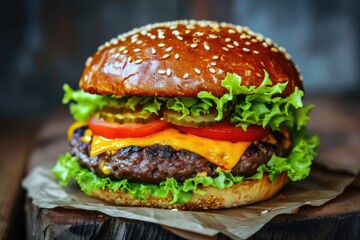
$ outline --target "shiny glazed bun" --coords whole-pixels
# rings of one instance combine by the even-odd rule
[[[101,46],[95,54],[87,60],[85,69],[81,78],[80,87],[89,93],[108,94],[118,96],[164,96],[168,97],[185,96],[196,96],[198,92],[203,91],[211,92],[216,96],[221,96],[228,91],[221,86],[221,82],[225,77],[227,73],[235,73],[242,77],[242,84],[248,86],[252,85],[259,86],[263,79],[265,69],[268,73],[274,84],[278,83],[289,82],[283,94],[285,96],[293,92],[296,86],[303,90],[300,73],[283,47],[278,47],[275,43],[259,34],[253,32],[247,28],[226,23],[219,23],[211,21],[205,21],[183,20],[149,25],[136,29],[112,39]]]

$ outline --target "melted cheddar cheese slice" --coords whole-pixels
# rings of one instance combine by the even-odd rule
[[[88,123],[84,121],[82,122],[75,122],[70,125],[67,132],[67,138],[69,142],[72,138],[74,131],[79,128],[84,126],[88,125]]]
[[[90,155],[95,156],[107,151],[111,151],[130,146],[137,146],[144,147],[157,144],[170,146],[176,150],[184,149],[198,154],[202,156],[212,163],[223,169],[231,169],[236,165],[245,151],[251,144],[251,142],[238,142],[234,143],[226,141],[222,141],[209,139],[187,134],[183,134],[173,128],[169,128],[162,131],[145,137],[137,138],[108,139],[95,135],[93,136]]]

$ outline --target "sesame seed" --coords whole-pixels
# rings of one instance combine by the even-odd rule
[[[138,59],[133,62],[137,64],[138,64],[144,61],[142,60],[144,59]]]
[[[183,40],[183,37],[181,36],[177,36],[178,41],[179,40]]]
[[[138,38],[138,34],[135,34],[131,36],[131,39],[137,39]]]
[[[157,72],[162,75],[166,73],[166,71],[161,69],[162,70],[158,70]]]
[[[171,55],[167,54],[164,54],[166,55],[163,55],[162,59],[165,59],[169,57]]]
[[[109,50],[109,53],[112,54],[115,52],[115,48],[113,48]]]
[[[201,74],[201,72],[198,68],[194,68],[194,69],[197,74]]]
[[[187,79],[189,77],[189,73],[185,73],[183,77],[185,79]]]
[[[155,35],[151,35],[150,38],[154,40],[155,38],[156,40],[156,36]]]
[[[85,82],[88,82],[88,76],[87,73],[84,77]]]
[[[259,42],[255,39],[251,39],[251,42],[255,43]]]
[[[257,40],[262,42],[264,40],[264,36],[260,34],[257,34],[256,38]]]
[[[219,57],[220,56],[214,55],[212,58],[212,59],[217,60]]]
[[[227,44],[227,47],[230,48],[234,48],[234,46],[230,44]]]
[[[175,53],[175,57],[174,55],[175,59],[179,59],[180,57],[181,56],[177,53],[176,55]]]
[[[185,34],[189,34],[191,31],[187,29],[185,32]]]
[[[175,36],[179,36],[180,34],[181,33],[177,30],[175,30],[172,32]]]
[[[246,48],[242,48],[242,50],[246,52],[250,52],[250,49]]]
[[[126,49],[126,47],[125,46],[121,46],[119,49],[119,51],[122,51]]]
[[[192,49],[193,48],[196,48],[198,46],[196,45],[198,44],[194,43],[190,45]]]
[[[259,51],[255,50],[253,50],[254,55],[255,54],[259,54]]]
[[[205,42],[204,41],[203,45],[205,49],[209,51],[210,49],[209,45]]]
[[[209,68],[209,70],[211,73],[215,73],[217,71],[213,68]]]
[[[88,57],[86,61],[85,66],[89,66],[91,63],[93,58],[92,57]]]
[[[161,29],[158,29],[158,38],[160,39],[164,39],[165,38],[164,33]]]
[[[128,50],[126,49],[122,52],[125,54],[129,53],[128,52]]]
[[[156,52],[157,52],[155,48],[152,48],[151,51],[152,54],[156,54]]]
[[[224,52],[225,51],[229,51],[229,50],[227,47],[223,47]]]
[[[167,76],[171,76],[172,72],[170,68],[167,68],[166,71]]]
[[[110,43],[109,42],[105,42],[104,46],[107,47],[111,46],[110,45]]]
[[[291,60],[291,55],[286,52],[283,54],[285,54],[285,58],[288,60]]]
[[[272,46],[271,51],[276,52],[278,52],[278,48],[277,50],[274,46],[273,48]]]
[[[198,36],[202,36],[205,34],[202,32],[195,32],[193,35],[193,36],[198,37]]]
[[[265,38],[265,42],[269,45],[271,45],[272,44],[272,40],[269,38]]]
[[[161,47],[165,47],[165,44],[163,43],[159,43],[158,46]]]
[[[233,44],[238,47],[239,45],[240,44],[236,41],[234,41]]]
[[[113,58],[118,58],[120,55],[120,53],[117,53],[113,55]]]
[[[260,214],[264,214],[268,213],[268,210],[265,210],[260,212],[262,213]]]
[[[169,47],[164,50],[167,52],[171,52],[173,48],[174,47]]]
[[[282,47],[279,47],[279,51],[283,53],[287,52],[286,51],[286,49]]]
[[[247,41],[246,43],[245,41],[245,45],[249,46],[250,44],[251,46],[251,42]]]
[[[225,42],[230,42],[231,40],[231,38],[227,38],[226,37]]]
[[[117,39],[120,41],[125,41],[126,40],[121,34],[117,36]]]
[[[214,39],[218,38],[216,35],[212,34],[210,34],[209,37],[213,39]]]
[[[110,41],[110,43],[114,45],[118,44],[118,39],[114,38],[113,37]]]
[[[218,26],[213,26],[212,29],[217,32],[220,32],[220,30]]]
[[[222,74],[224,71],[221,69],[219,69],[218,72],[218,74]]]
[[[212,66],[216,66],[216,62],[211,62],[210,65]]]
[[[268,47],[268,44],[265,42],[262,43],[263,47]]]
[[[240,39],[246,39],[248,36],[245,34],[241,34],[240,37]]]
[[[129,63],[132,62],[132,57],[130,55],[127,60],[128,60]]]
[[[136,53],[142,51],[138,48],[136,48],[132,51]]]
[[[229,29],[228,32],[228,33],[232,34],[237,32],[233,29]]]
[[[143,41],[141,40],[139,40],[135,43],[139,45],[143,43]]]

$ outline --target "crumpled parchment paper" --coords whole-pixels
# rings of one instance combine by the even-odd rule
[[[353,182],[360,170],[358,154],[351,153],[338,155],[333,154],[327,155],[329,149],[341,149],[342,145],[338,143],[334,144],[330,141],[332,137],[321,136],[320,154],[317,160],[323,167],[314,167],[309,177],[302,181],[289,183],[279,193],[269,200],[247,206],[230,209],[197,212],[193,211],[181,211],[131,207],[121,207],[112,205],[83,194],[75,183],[63,189],[54,179],[49,170],[55,163],[57,156],[67,151],[66,130],[72,120],[66,111],[57,111],[45,123],[39,134],[38,143],[30,157],[29,166],[30,171],[22,184],[27,191],[29,197],[33,199],[33,203],[42,208],[52,208],[60,206],[65,206],[88,210],[95,210],[114,217],[119,217],[156,223],[187,239],[208,239],[220,232],[233,239],[245,239],[251,236],[275,216],[281,214],[294,213],[303,205],[319,206],[341,194],[346,187]],[[353,160],[350,164],[342,159]],[[329,164],[329,159],[338,159]],[[331,165],[331,171],[324,167]],[[321,129],[321,125],[315,129]]]
[[[315,168],[307,179],[303,181],[288,184],[279,194],[269,200],[247,206],[232,209],[205,211],[201,212],[195,211],[185,211],[167,210],[147,208],[125,207],[114,206],[83,194],[75,183],[65,188],[61,187],[52,176],[49,169],[45,167],[38,166],[32,170],[24,180],[22,184],[24,188],[28,191],[28,196],[33,199],[33,203],[42,208],[52,208],[60,206],[65,206],[88,210],[95,210],[114,217],[119,217],[150,222],[160,224],[167,227],[175,233],[184,237],[189,237],[189,232],[200,234],[198,237],[190,235],[192,239],[214,236],[220,232],[234,239],[246,239],[256,232],[276,215],[296,212],[300,206],[307,205],[318,206],[338,196],[355,178],[354,176],[342,173],[330,172],[322,168]]]

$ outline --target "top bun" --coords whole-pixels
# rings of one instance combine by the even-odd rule
[[[164,96],[168,97],[185,96],[194,97],[201,91],[208,91],[219,97],[228,92],[221,84],[227,73],[235,73],[242,77],[242,84],[249,86],[253,85],[258,86],[262,83],[265,69],[268,73],[273,84],[289,81],[282,95],[286,96],[293,92],[296,86],[303,90],[300,73],[283,47],[278,46],[269,39],[253,32],[247,28],[226,23],[221,23],[210,21],[183,20],[143,26],[121,35],[100,46],[94,56],[89,58],[80,81],[80,87],[89,93],[108,94],[118,96]]]

